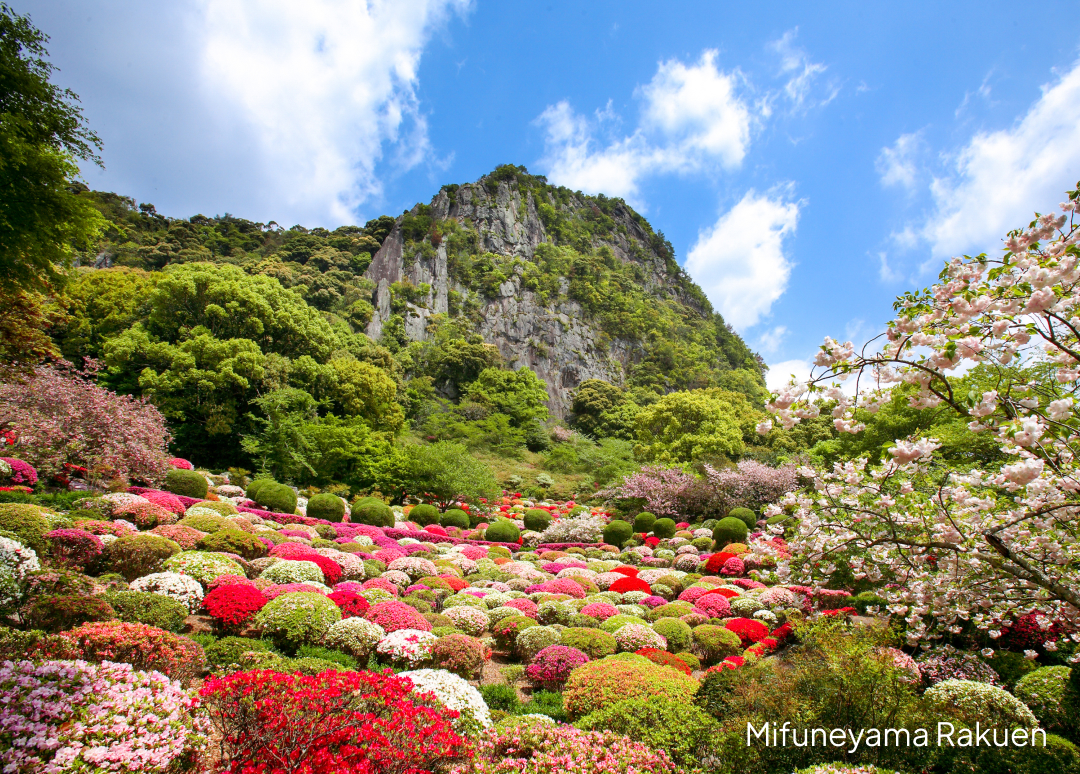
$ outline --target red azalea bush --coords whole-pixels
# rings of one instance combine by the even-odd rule
[[[459,714],[412,692],[412,682],[386,673],[328,671],[316,676],[253,670],[208,680],[200,691],[201,700],[222,741],[224,771],[236,774],[416,774],[445,769],[449,763],[467,756],[467,741],[453,730],[452,722]]]
[[[303,561],[307,561],[315,563],[322,571],[327,585],[332,586],[341,580],[343,572],[341,566],[336,562],[329,558],[316,553],[312,553],[303,557]]]
[[[657,664],[672,667],[688,675],[693,672],[685,662],[674,655],[666,651],[654,648],[642,648],[634,652],[644,657]]]
[[[651,588],[648,583],[635,577],[625,577],[614,582],[609,588],[610,591],[621,594],[631,591],[641,591],[647,594],[651,594]]]
[[[169,465],[174,468],[188,470],[194,470],[194,464],[184,458],[173,457],[168,460]]]
[[[391,600],[378,603],[372,606],[365,615],[366,619],[381,626],[388,633],[403,629],[415,629],[428,632],[432,630],[431,624],[414,608],[403,602]]]
[[[155,534],[172,540],[178,544],[183,550],[191,550],[195,548],[203,537],[209,534],[189,527],[172,524],[160,525],[148,531],[151,534]]]
[[[145,624],[109,621],[85,624],[59,635],[74,646],[80,659],[95,662],[109,661],[130,664],[139,670],[156,670],[183,682],[200,674],[205,664],[203,649],[191,639]]]
[[[343,618],[356,617],[361,617],[365,615],[370,608],[370,604],[367,599],[353,591],[342,590],[333,592],[327,596],[331,600],[338,606],[341,611]]]
[[[744,648],[761,641],[769,635],[769,630],[767,625],[759,620],[744,618],[736,618],[726,621],[725,627],[740,637],[741,643]]]
[[[130,521],[140,528],[147,529],[157,526],[171,524],[177,522],[177,514],[154,503],[136,503],[122,505],[114,511],[114,517]]]
[[[49,542],[49,554],[60,565],[73,569],[82,570],[102,553],[104,544],[100,537],[82,529],[59,529],[48,532],[45,537]]]
[[[590,661],[589,657],[583,652],[575,648],[558,645],[551,645],[540,650],[526,669],[526,675],[534,682],[545,688],[556,690],[562,687],[574,669]]]
[[[208,593],[203,600],[203,606],[219,627],[226,630],[233,630],[245,623],[267,603],[267,597],[252,585],[237,585],[220,585]]]
[[[738,555],[728,552],[718,552],[711,555],[705,564],[706,573],[715,575],[719,573],[729,559],[734,558]]]

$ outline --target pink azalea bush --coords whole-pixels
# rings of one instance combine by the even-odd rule
[[[4,457],[0,457],[0,460],[6,463],[11,470],[9,478],[14,483],[32,487],[38,482],[38,474],[34,467],[28,463],[20,459]]]
[[[556,689],[561,687],[567,680],[572,670],[591,660],[585,653],[575,648],[558,645],[551,645],[540,650],[526,669],[528,678],[546,688]]]
[[[82,661],[4,661],[0,665],[0,757],[5,771],[20,772],[114,772],[118,774],[151,774],[168,772],[205,743],[206,724],[192,716],[193,697],[161,673],[137,671],[130,665],[108,662],[93,665]]]

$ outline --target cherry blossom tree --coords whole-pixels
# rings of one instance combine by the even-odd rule
[[[996,469],[952,470],[934,456],[940,444],[932,437],[897,439],[885,464],[871,467],[865,458],[837,463],[832,470],[799,469],[814,485],[769,508],[769,514],[792,513],[799,523],[790,541],[793,559],[779,563],[782,575],[795,579],[833,572],[844,563],[860,578],[884,584],[893,611],[905,617],[911,642],[962,630],[968,620],[994,637],[1015,617],[1034,612],[1045,631],[1056,621],[1080,625],[1080,472],[1077,460],[1080,430],[1074,404],[1080,371],[1080,233],[1078,192],[1071,191],[1059,214],[1038,215],[1026,228],[1009,232],[1001,257],[976,256],[951,259],[931,289],[899,297],[886,333],[857,350],[852,343],[825,338],[809,381],[793,382],[772,396],[767,406],[775,418],[759,424],[758,431],[767,435],[775,421],[788,428],[821,412],[822,398],[835,402],[831,417],[839,432],[860,432],[859,411],[875,412],[888,398],[888,388],[905,382],[915,388],[909,400],[913,407],[948,407],[967,420],[971,431],[992,434],[1010,460]],[[998,378],[997,387],[980,393],[959,390],[957,373],[976,365]]]

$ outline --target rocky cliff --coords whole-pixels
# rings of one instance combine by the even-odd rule
[[[548,386],[551,414],[561,417],[569,410],[572,390],[585,379],[601,379],[623,387],[639,366],[653,359],[675,332],[656,329],[662,318],[679,328],[698,326],[714,332],[705,339],[706,368],[716,373],[742,368],[761,379],[760,362],[711,309],[703,294],[674,261],[668,242],[621,200],[587,196],[551,186],[520,168],[502,167],[476,183],[442,188],[428,206],[420,204],[398,218],[364,274],[375,284],[372,301],[374,312],[365,332],[377,342],[397,315],[409,340],[425,341],[437,316],[461,317],[514,368],[530,367]],[[673,388],[706,385],[679,385],[677,377],[664,380]]]

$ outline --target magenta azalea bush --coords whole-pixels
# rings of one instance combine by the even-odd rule
[[[575,648],[558,645],[551,645],[540,650],[526,670],[526,674],[530,679],[546,688],[560,688],[567,680],[572,670],[591,660],[584,652]]]
[[[120,774],[167,772],[205,743],[206,726],[192,715],[193,696],[159,672],[138,672],[129,665],[106,662],[92,665],[83,661],[0,662],[0,761],[5,772],[113,772]]]

